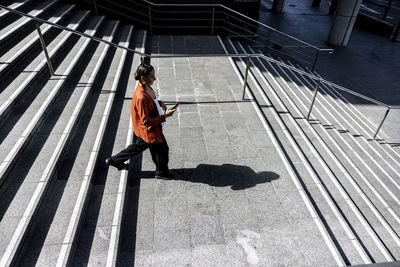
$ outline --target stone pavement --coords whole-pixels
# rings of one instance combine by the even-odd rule
[[[337,265],[292,180],[273,143],[257,115],[252,102],[242,100],[242,86],[227,58],[191,58],[187,59],[153,59],[151,63],[155,66],[158,82],[154,85],[162,99],[170,103],[181,102],[177,113],[164,124],[164,132],[170,148],[170,167],[176,175],[175,180],[163,180],[151,178],[154,168],[149,152],[144,152],[143,157],[139,193],[135,251],[135,266],[246,266],[252,264],[263,266],[286,264],[294,266],[315,265]],[[171,48],[189,52],[202,51],[224,53],[216,37],[166,36],[152,36],[153,54],[170,52]]]
[[[322,55],[318,61],[316,71],[326,79],[389,105],[400,105],[400,43],[394,43],[385,38],[355,27],[352,32],[348,45],[344,47],[332,47],[336,51],[331,55]],[[332,22],[333,16],[328,15],[329,10],[328,1],[322,0],[319,8],[311,8],[312,1],[289,1],[283,14],[271,14],[272,0],[261,0],[260,21],[274,28],[321,48],[331,47],[326,42]],[[397,146],[400,142],[400,109],[391,111],[382,129],[384,133],[391,138],[387,141]],[[354,104],[378,127],[386,109],[347,95],[345,96]]]

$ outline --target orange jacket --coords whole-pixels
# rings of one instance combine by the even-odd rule
[[[165,121],[166,118],[165,115],[159,116],[157,107],[152,98],[143,88],[140,83],[139,83],[134,93],[132,101],[131,109],[131,113],[134,130],[135,135],[141,138],[148,143],[157,143],[165,141],[163,137],[162,131],[162,127],[161,123]]]

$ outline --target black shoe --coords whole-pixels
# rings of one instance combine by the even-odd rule
[[[155,173],[155,178],[164,179],[174,179],[174,174],[170,172],[166,173]]]
[[[111,159],[112,158],[107,158],[105,161],[106,165],[109,166],[111,165],[112,166],[118,169],[118,170],[122,170],[125,166],[125,164],[123,163],[118,163],[118,164],[113,162]]]

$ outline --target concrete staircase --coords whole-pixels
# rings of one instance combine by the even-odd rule
[[[133,129],[130,120],[130,100],[136,86],[133,76],[140,59],[136,55],[45,25],[41,28],[55,72],[51,77],[33,22],[0,9],[0,265],[43,266],[115,265],[160,266],[188,264],[192,266],[230,266],[254,263],[254,257],[246,258],[241,245],[248,254],[251,249],[235,239],[238,225],[247,229],[257,229],[262,234],[246,231],[240,233],[260,239],[260,266],[274,266],[285,262],[290,265],[321,266],[352,265],[396,261],[400,260],[400,153],[383,140],[370,139],[375,127],[345,98],[332,88],[322,85],[309,122],[306,118],[316,82],[264,60],[252,59],[246,101],[241,100],[244,66],[244,60],[223,58],[153,59],[159,78],[160,95],[171,102],[181,102],[177,117],[165,125],[171,150],[171,168],[178,169],[176,181],[159,181],[145,177],[143,173],[152,171],[149,155],[145,153],[143,163],[136,158],[129,170],[118,171],[104,166],[104,159],[132,143]],[[65,4],[55,0],[41,1],[24,0],[17,3],[8,0],[8,6],[90,35],[144,52],[148,33]],[[178,52],[197,53],[207,45],[229,53],[260,53],[231,39],[211,38],[202,43],[193,37],[170,43],[152,42],[152,49],[155,54]],[[274,169],[276,174],[265,179],[263,188],[250,166],[257,166],[260,171]],[[184,250],[167,250],[184,243],[190,245]],[[225,164],[221,167],[204,167],[204,163]],[[185,243],[173,234],[189,235]],[[157,240],[162,241],[166,250],[158,251]],[[230,160],[243,166],[226,167]],[[235,192],[223,183],[234,184]],[[161,214],[162,224],[157,224],[157,215]],[[203,226],[210,225],[211,236]],[[127,208],[125,202],[138,205]],[[180,194],[185,200],[172,198]],[[220,246],[208,246],[215,241]],[[235,179],[229,178],[235,170]]]
[[[400,209],[399,204],[400,166],[399,153],[383,140],[375,140],[371,138],[377,126],[372,124],[334,88],[323,85],[318,95],[309,122],[306,119],[316,86],[316,82],[291,70],[265,60],[251,59],[251,66],[249,76],[249,85],[251,92],[246,94],[257,100],[267,120],[276,134],[291,165],[308,197],[345,263],[349,265],[380,262],[388,262],[399,260],[400,230]],[[224,43],[229,53],[262,53],[246,45],[226,39]],[[237,58],[236,64],[244,77],[245,62]],[[309,72],[309,70],[288,61],[281,60],[287,64]]]
[[[107,174],[95,176],[96,169],[104,171],[104,151],[119,150],[132,138],[132,128],[129,128],[130,98],[135,87],[133,76],[134,66],[139,65],[139,58],[120,49],[116,49],[45,25],[40,25],[56,74],[50,77],[47,65],[34,24],[28,20],[2,11],[0,19],[1,64],[0,69],[1,91],[0,100],[1,142],[0,146],[1,222],[1,266],[15,265],[62,266],[76,261],[73,255],[87,255],[86,260],[91,263],[91,257],[102,255],[102,264],[115,265],[117,257],[119,235],[124,202],[127,171],[120,173],[111,169]],[[8,6],[42,18],[121,45],[144,51],[146,32],[134,30],[134,26],[125,26],[118,22],[91,15],[89,11],[76,10],[74,6],[52,1],[26,1]],[[90,246],[76,246],[81,238],[88,242],[96,229],[107,232],[108,240],[94,240]],[[89,199],[106,198],[100,210]],[[96,221],[90,215],[97,208]],[[92,190],[94,184],[101,184],[101,191],[98,186]],[[112,132],[113,140],[107,137]]]

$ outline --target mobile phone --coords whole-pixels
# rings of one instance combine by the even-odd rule
[[[179,103],[176,104],[176,105],[172,107],[172,109],[176,109],[179,105]]]

